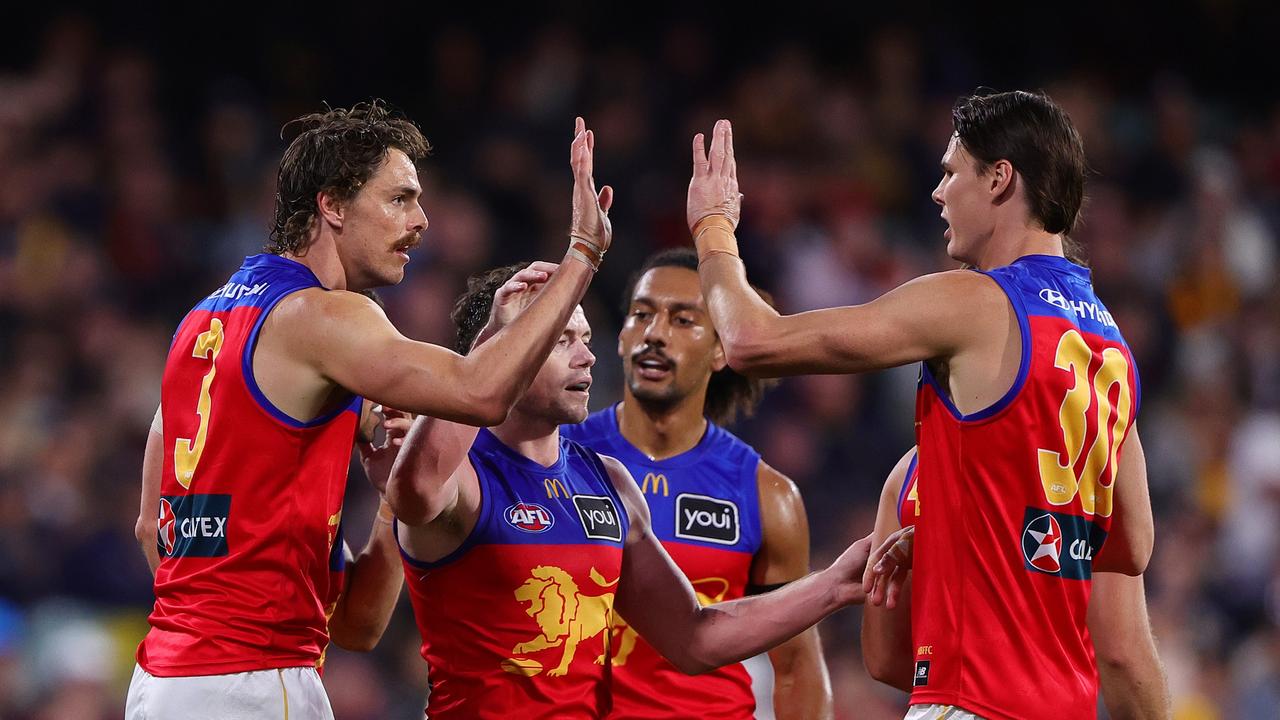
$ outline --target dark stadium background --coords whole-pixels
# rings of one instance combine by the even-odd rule
[[[393,4],[288,10],[266,7],[7,8],[0,54],[0,719],[118,718],[151,595],[146,569],[133,537],[140,460],[169,336],[182,313],[263,242],[283,122],[320,106],[383,97],[413,116],[437,148],[422,175],[430,227],[402,286],[385,292],[393,320],[412,337],[448,341],[447,309],[467,274],[503,261],[559,257],[569,213],[567,149],[573,115],[583,114],[598,134],[597,180],[616,187],[615,246],[585,305],[597,338],[596,409],[616,399],[619,383],[612,342],[626,273],[650,250],[688,241],[682,218],[690,136],[723,115],[734,120],[745,202],[742,237],[749,273],[789,310],[865,301],[913,275],[947,267],[936,208],[930,200],[955,98],[980,86],[1047,89],[1082,129],[1093,172],[1082,229],[1099,289],[1138,356],[1158,542],[1147,582],[1153,621],[1180,718],[1273,717],[1280,702],[1280,283],[1280,106],[1273,39],[1280,28],[1280,5],[1201,1],[1156,7],[1120,3],[889,9],[859,4],[616,8],[564,2],[530,8]],[[910,441],[914,368],[862,378],[816,377],[785,381],[738,431],[801,485],[808,506],[818,565],[870,528],[880,482]],[[416,717],[426,676],[406,602],[380,646],[367,656],[331,651],[326,679],[339,718]],[[867,679],[857,652],[857,610],[848,610],[821,625],[842,718],[900,718],[904,697]],[[351,485],[349,542],[361,543],[373,511],[371,492],[357,471]]]

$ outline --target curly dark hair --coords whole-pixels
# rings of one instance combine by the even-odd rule
[[[520,270],[528,266],[531,262],[525,261],[496,268],[475,274],[468,278],[466,289],[457,299],[450,316],[456,330],[456,338],[454,348],[460,354],[467,354],[479,333],[487,323],[495,295],[498,289]]]
[[[753,415],[766,390],[775,385],[778,381],[770,379],[752,378],[738,373],[726,365],[723,369],[713,372],[708,385],[704,402],[704,415],[713,422],[722,426],[730,424],[740,417],[749,418]],[[698,258],[695,251],[688,247],[677,247],[660,251],[649,256],[629,280],[624,294],[622,311],[624,316],[629,313],[636,286],[645,273],[658,267],[678,267],[698,272]],[[753,286],[757,293],[773,308],[775,302],[769,293]]]
[[[385,159],[390,149],[402,150],[415,165],[427,156],[432,148],[416,125],[380,100],[355,104],[350,109],[334,108],[296,118],[285,125],[282,134],[294,124],[303,128],[286,149],[278,170],[274,224],[265,251],[276,254],[303,252],[307,247],[310,230],[318,212],[316,197],[322,190],[343,201],[353,198]]]

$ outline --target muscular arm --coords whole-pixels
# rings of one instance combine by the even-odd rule
[[[804,504],[799,491],[791,480],[761,461],[757,476],[762,530],[762,544],[753,561],[750,580],[752,585],[766,587],[790,582],[809,574],[809,532]],[[774,672],[774,715],[781,720],[796,718],[830,718],[833,712],[831,684],[816,627],[812,627],[769,652]]]
[[[1094,575],[1088,618],[1088,624],[1095,648],[1104,703],[1112,720],[1165,720],[1171,717],[1171,704],[1166,675],[1158,657],[1148,618],[1142,578],[1104,572]]]
[[[153,577],[160,563],[160,559],[157,544],[157,527],[162,469],[164,457],[163,436],[154,425],[149,432],[144,453],[141,477],[141,494],[139,515],[135,524],[135,534]]]
[[[393,467],[387,485],[387,499],[398,520],[405,526],[424,526],[452,513],[457,507],[464,487],[476,484],[475,472],[466,456],[478,432],[476,427],[420,415],[414,422]],[[424,561],[434,558],[418,557]]]
[[[865,305],[820,310],[785,316],[772,309],[749,285],[733,233],[741,209],[730,123],[719,121],[714,132],[709,155],[704,151],[702,134],[694,137],[693,174],[688,193],[687,217],[698,247],[702,290],[731,368],[750,375],[781,375],[860,372],[953,355],[998,338],[1008,325],[1007,301],[996,284],[978,273],[954,271],[917,278]]]
[[[861,631],[862,655],[869,674],[877,680],[907,692],[911,692],[913,676],[913,656],[911,641],[911,612],[909,591],[904,591],[894,609],[865,603]],[[888,535],[900,528],[897,510],[898,500],[911,460],[915,453],[914,447],[900,459],[886,480],[880,497],[875,526],[872,536],[872,547],[879,547]]]
[[[611,479],[631,518],[616,601],[617,610],[640,635],[684,673],[697,674],[755,655],[783,643],[842,607],[862,601],[861,572],[868,553],[869,537],[857,542],[829,568],[808,575],[776,591],[704,607],[698,604],[693,588],[651,532],[649,511],[634,480],[618,461],[605,458]]]
[[[1116,572],[1128,575],[1138,575],[1144,572],[1152,554],[1154,542],[1154,526],[1147,479],[1145,456],[1138,432],[1136,423],[1124,441],[1114,484],[1114,500],[1111,532],[1093,563],[1094,571]]]
[[[582,261],[566,259],[528,308],[481,347],[464,356],[435,345],[410,340],[396,330],[372,300],[353,293],[306,290],[284,299],[270,315],[270,336],[286,346],[286,352],[324,380],[388,406],[453,421],[483,426],[499,424],[532,380],[569,319],[593,273]]]

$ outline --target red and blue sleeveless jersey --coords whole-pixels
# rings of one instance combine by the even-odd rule
[[[481,429],[468,455],[477,475],[482,500],[476,525],[458,550],[436,562],[423,562],[402,551],[407,585],[422,639],[421,653],[430,668],[431,689],[426,713],[434,720],[454,718],[599,718],[609,713],[612,656],[616,648],[613,607],[630,519],[598,454],[562,437],[557,463],[547,468],[513,451],[486,429]]]
[[[651,511],[653,532],[691,583],[703,605],[743,597],[748,582],[751,564],[762,540],[757,481],[760,454],[729,432],[709,422],[701,441],[689,451],[667,459],[653,461],[626,440],[619,429],[615,406],[593,414],[581,425],[562,427],[562,432],[597,452],[617,458],[626,466],[641,489]],[[697,676],[688,676],[674,667],[620,618],[619,644],[614,660],[614,718],[752,718],[755,707],[750,675],[740,662]]]
[[[897,502],[897,516],[900,528],[905,528],[915,524],[920,514],[920,506],[917,483],[918,475],[918,454],[913,451],[902,485],[899,491]]]
[[[211,675],[316,664],[328,640],[325,606],[331,595],[330,553],[335,543],[360,402],[354,397],[327,415],[302,423],[270,404],[253,377],[253,352],[267,313],[287,294],[322,285],[306,266],[275,255],[250,256],[231,280],[196,306],[180,324],[170,349],[162,382],[164,456],[157,538],[161,559],[155,580],[156,603],[149,619],[152,627],[137,651],[138,664],[155,676]]]
[[[1086,621],[1093,557],[1103,545],[1111,526],[1114,483],[1126,434],[1134,422],[1139,404],[1139,382],[1134,360],[1113,319],[1093,291],[1087,270],[1060,257],[1033,255],[986,273],[1006,294],[1019,324],[1022,352],[1017,378],[1006,395],[991,407],[970,415],[961,414],[925,365],[917,399],[918,474],[926,478],[916,535],[912,596],[912,622],[916,664],[911,702],[955,705],[992,719],[1095,716],[1098,677]]]

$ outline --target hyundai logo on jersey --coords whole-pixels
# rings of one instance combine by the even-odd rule
[[[530,533],[541,533],[551,528],[555,523],[554,517],[547,509],[540,505],[532,503],[519,502],[507,508],[504,514],[507,523],[519,530]]]
[[[697,494],[683,493],[676,497],[676,538],[713,542],[719,544],[732,545],[738,543],[740,531],[738,509],[735,503],[729,501]]]
[[[1033,571],[1060,576],[1069,579],[1091,579],[1093,557],[1105,540],[1106,532],[1086,518],[1029,507],[1025,511],[1021,545],[1026,568]]]
[[[228,555],[227,528],[231,502],[231,494],[195,494],[179,496],[161,496],[158,534],[166,555],[173,557],[219,557]]]
[[[581,523],[588,538],[602,539],[617,542],[622,542],[622,527],[618,515],[618,511],[612,499],[606,496],[574,495],[573,500],[575,506],[578,511]]]

